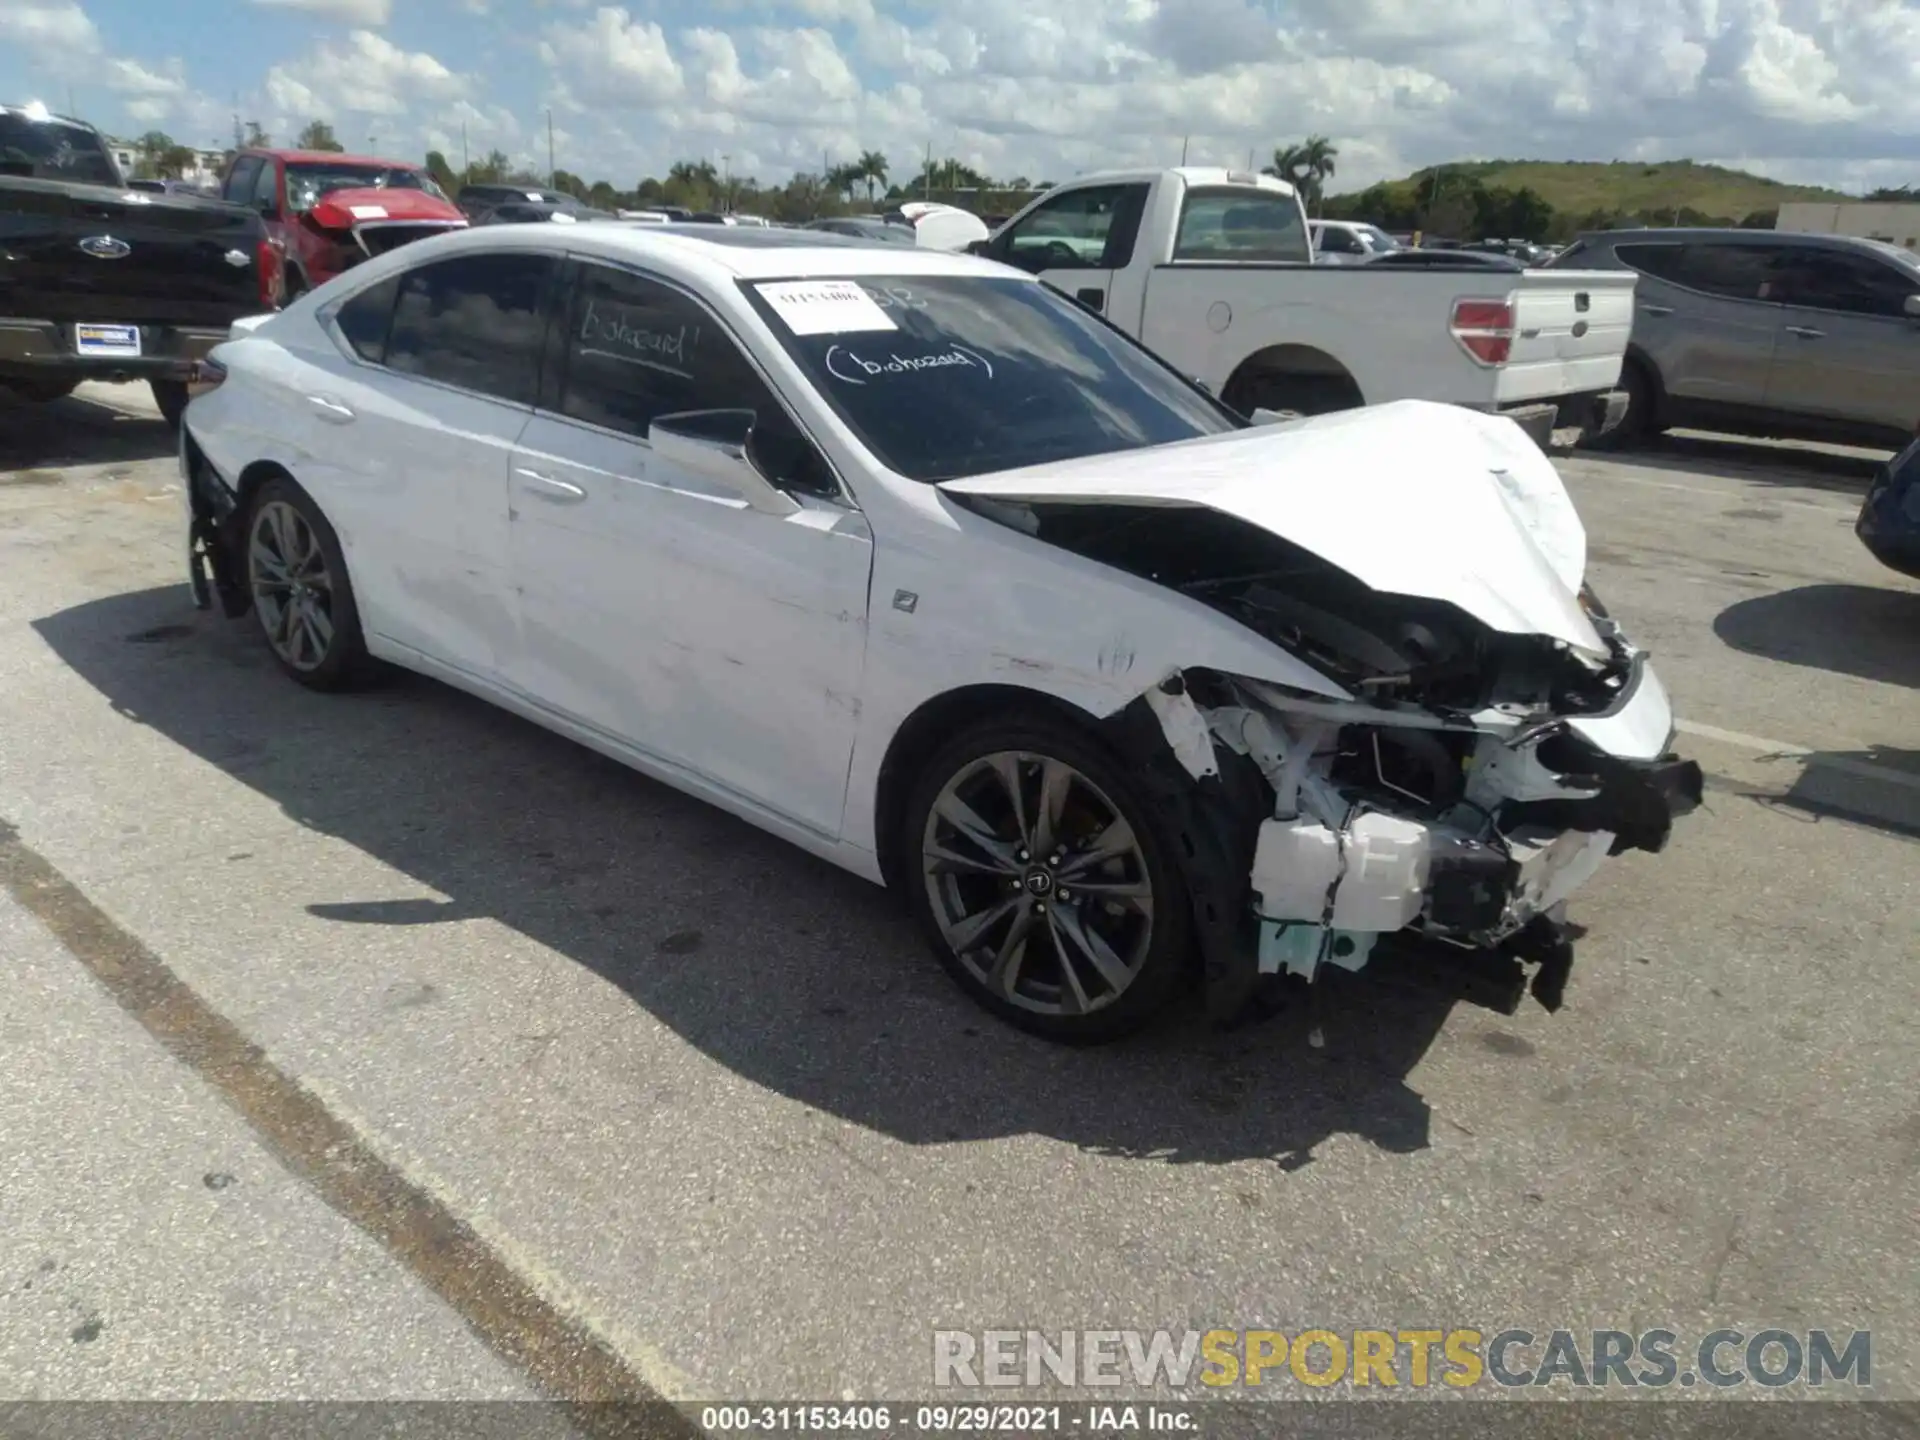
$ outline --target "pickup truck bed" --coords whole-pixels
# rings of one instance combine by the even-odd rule
[[[148,380],[164,414],[176,421],[199,361],[226,337],[233,320],[276,307],[279,270],[260,217],[242,208],[200,196],[133,191],[125,186],[97,132],[81,123],[15,109],[0,109],[0,386],[33,401],[58,398],[84,379]]]

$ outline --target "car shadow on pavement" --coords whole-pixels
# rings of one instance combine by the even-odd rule
[[[47,403],[25,403],[0,392],[0,484],[10,472],[70,466],[137,462],[176,455],[179,443],[175,432],[156,415],[138,413],[77,396]]]
[[[1580,456],[1610,460],[1626,465],[1828,491],[1863,496],[1873,477],[1893,452],[1851,448],[1817,448],[1730,437],[1683,432],[1668,434],[1617,452],[1577,451]]]
[[[34,622],[47,644],[116,708],[276,803],[297,822],[347,843],[449,900],[382,901],[346,894],[306,912],[336,923],[345,946],[357,925],[426,925],[489,917],[605,978],[711,1058],[758,1085],[913,1145],[1037,1133],[1095,1152],[1183,1164],[1265,1159],[1296,1169],[1331,1135],[1352,1134],[1394,1153],[1429,1144],[1429,1108],[1405,1080],[1445,1023],[1456,995],[1341,976],[1324,987],[1311,1019],[1298,1005],[1261,1024],[1220,1032],[1190,1004],[1170,1023],[1121,1045],[1075,1050],[1024,1037],[976,1009],[939,970],[900,904],[878,889],[710,807],[445,686],[400,674],[356,696],[319,696],[298,688],[276,670],[252,626],[194,612],[183,587],[155,589],[88,603]],[[1316,1020],[1328,1043],[1308,1044]]]
[[[1715,635],[1732,648],[1761,658],[1920,689],[1920,591],[1839,583],[1819,583],[1741,600],[1722,611],[1714,620]]]
[[[1797,778],[1784,795],[1754,795],[1756,802],[1777,811],[1789,811],[1814,823],[1827,819],[1842,820],[1920,841],[1920,751],[1875,744],[1864,751],[1817,752],[1804,758]]]

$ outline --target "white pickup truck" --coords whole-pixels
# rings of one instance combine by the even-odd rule
[[[1556,430],[1598,435],[1618,424],[1626,404],[1618,383],[1633,319],[1635,277],[1632,273],[1314,265],[1305,213],[1291,185],[1274,178],[1213,167],[1095,173],[1055,187],[971,250],[1027,271],[1083,302],[1239,410],[1312,414],[1404,399],[1432,400],[1512,416],[1544,449]]]

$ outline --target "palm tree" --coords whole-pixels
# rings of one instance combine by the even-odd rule
[[[860,178],[866,185],[869,207],[873,204],[876,185],[885,183],[888,173],[888,163],[884,154],[876,150],[863,153],[855,163]]]
[[[1303,143],[1276,148],[1272,162],[1262,173],[1288,180],[1317,213],[1320,204],[1325,181],[1336,173],[1337,149],[1326,136],[1310,135]]]

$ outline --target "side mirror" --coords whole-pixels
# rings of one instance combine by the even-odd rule
[[[1904,313],[1909,319],[1920,320],[1920,293],[1907,295],[1903,304]]]
[[[732,491],[756,511],[778,516],[792,515],[802,508],[792,497],[769,482],[748,457],[748,444],[756,418],[751,409],[722,409],[678,413],[656,417],[648,428],[648,441],[657,457]]]

